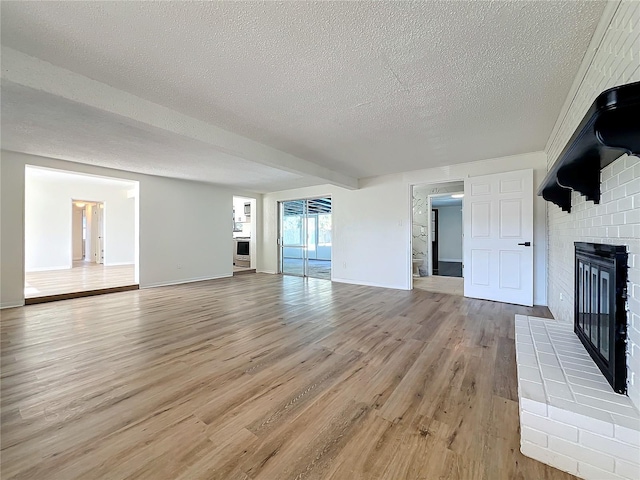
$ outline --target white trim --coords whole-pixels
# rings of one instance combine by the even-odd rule
[[[256,270],[257,273],[262,273],[275,275],[279,273],[278,272],[271,270]]]
[[[135,262],[115,262],[113,263],[105,263],[104,266],[123,266],[127,265],[135,266]]]
[[[150,288],[167,286],[178,285],[197,282],[225,278],[229,278],[233,276],[233,272],[229,274],[224,274],[215,276],[205,277],[198,277],[187,279],[178,280],[165,282],[158,282],[144,285],[140,285],[140,289],[146,288]]]
[[[579,89],[590,66],[610,25],[611,21],[621,2],[620,0],[607,2],[600,20],[592,37],[589,45],[569,91],[549,137],[544,148],[545,153],[549,151],[562,125]]]
[[[0,303],[0,309],[4,309],[11,308],[21,307],[25,306],[25,302],[23,298],[22,300],[18,301],[12,301],[8,302]]]
[[[72,268],[71,266],[67,265],[62,265],[64,266],[43,267],[36,268],[32,268],[24,271],[26,272],[24,273],[40,272],[45,271],[64,270],[68,270]]]
[[[412,290],[409,288],[405,287],[385,285],[377,283],[350,280],[348,279],[332,278],[331,281],[339,283],[367,286],[374,287],[393,289],[400,290]]]

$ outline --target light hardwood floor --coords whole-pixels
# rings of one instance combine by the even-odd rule
[[[464,295],[464,279],[460,277],[430,276],[426,277],[413,277],[413,288],[416,289],[438,293],[445,293],[455,295]]]
[[[71,269],[36,272],[26,272],[25,277],[25,297],[30,298],[78,292],[130,285],[135,284],[134,265],[126,265],[106,266],[90,262],[76,261]]]
[[[2,479],[267,479],[487,479],[568,479],[575,478],[520,455],[513,327],[515,313],[549,315],[546,309],[521,307],[420,291],[399,291],[283,276],[256,274],[187,285],[139,290],[2,311],[1,473]]]

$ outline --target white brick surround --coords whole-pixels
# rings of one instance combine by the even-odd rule
[[[572,211],[569,215],[548,202],[549,267],[548,272],[548,306],[557,320],[573,323],[574,259],[574,245],[575,241],[609,244],[626,245],[629,257],[627,317],[628,329],[627,359],[628,393],[633,403],[640,409],[640,159],[625,155],[601,171],[601,200],[599,205],[587,201],[577,193],[572,193]],[[640,80],[640,1],[623,1],[618,4],[602,35],[594,37],[592,48],[585,58],[585,63],[570,95],[547,146],[548,166],[552,166],[593,101],[601,92],[611,87]]]
[[[616,479],[640,479],[640,414],[628,397],[615,393],[586,351],[567,322],[516,315],[516,348],[522,453],[562,470],[589,480]]]

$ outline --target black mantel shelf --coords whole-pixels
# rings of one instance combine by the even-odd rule
[[[538,193],[546,200],[554,203],[567,212],[571,212],[571,191],[575,190],[597,204],[600,200],[600,170],[608,165],[625,153],[640,156],[640,81],[606,90],[598,96],[589,109],[577,129],[540,186]]]

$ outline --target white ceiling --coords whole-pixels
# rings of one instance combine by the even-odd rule
[[[256,2],[2,2],[2,44],[209,124],[221,127],[344,175],[364,177],[543,150],[606,2]],[[130,170],[138,163],[149,163],[155,147],[181,153],[157,160],[160,168],[170,177],[176,171],[213,182],[215,167],[206,172],[197,169],[205,156],[209,164],[219,164],[222,170],[240,159],[212,155],[201,145],[158,131],[152,136],[133,129],[121,146],[114,135],[105,148],[100,137],[84,135],[55,148],[73,150],[70,156]],[[251,180],[256,190],[268,190],[291,179],[279,177],[272,169],[255,174],[266,178]],[[3,118],[3,139],[23,149],[25,141]],[[37,111],[32,111],[31,124],[41,133],[51,129],[50,137],[59,133],[50,122],[38,121]],[[222,183],[235,184],[247,170],[239,165]],[[120,135],[113,120],[93,112],[89,119],[112,123],[108,130]],[[44,153],[53,146],[32,139],[30,147]],[[60,116],[77,117],[81,108],[65,108]],[[144,158],[145,142],[155,145]],[[79,119],[63,119],[63,123],[75,124]]]
[[[49,182],[50,183],[65,183],[76,180],[81,181],[84,185],[109,186],[122,189],[133,189],[138,186],[138,182],[122,180],[109,177],[81,174],[42,167],[26,166],[25,171],[25,176],[27,180],[31,179]]]
[[[288,172],[252,162],[218,151],[209,144],[184,137],[97,109],[40,91],[5,81],[2,86],[1,120],[3,149],[68,160],[92,165],[196,181],[205,180],[210,183],[235,186],[257,192],[265,192],[312,185],[313,180]]]

